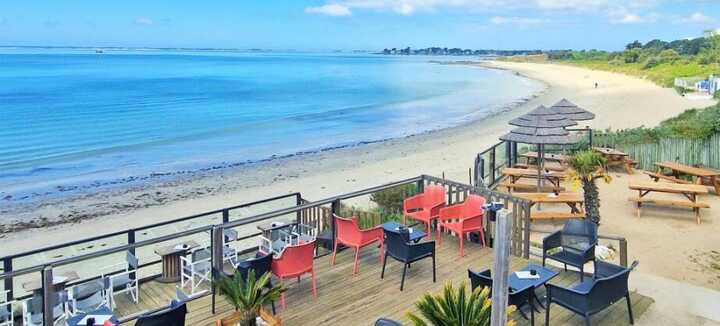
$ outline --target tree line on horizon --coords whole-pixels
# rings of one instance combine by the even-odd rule
[[[406,47],[404,48],[386,48],[379,54],[390,55],[426,55],[449,56],[468,56],[472,55],[487,56],[503,56],[526,55],[535,55],[542,54],[543,50],[505,50],[483,49],[478,50],[457,48],[437,47],[432,47],[416,49],[412,49],[411,47]]]

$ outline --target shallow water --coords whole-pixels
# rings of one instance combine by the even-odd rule
[[[428,63],[431,58],[339,54],[140,51],[113,51],[97,54],[90,50],[5,50],[0,52],[0,197],[15,200],[36,193],[52,193],[82,185],[104,185],[122,179],[200,169],[392,138],[453,126],[481,118],[540,90],[543,85],[503,71]]]

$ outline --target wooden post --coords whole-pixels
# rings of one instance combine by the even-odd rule
[[[508,281],[511,231],[512,227],[511,211],[504,209],[497,212],[494,249],[494,263],[492,273],[493,282],[492,295],[491,326],[505,326],[507,319],[506,311],[508,302],[508,296],[509,286]]]
[[[43,300],[43,325],[54,325],[53,307],[56,302],[54,302],[54,294],[55,294],[53,282],[53,271],[51,266],[46,266],[42,272],[42,280],[43,288],[42,286]]]
[[[213,279],[211,292],[212,296],[211,302],[212,313],[215,314],[216,303],[216,299],[215,280],[221,276],[223,272],[223,240],[224,234],[222,226],[214,226],[211,231],[211,249],[212,281]]]

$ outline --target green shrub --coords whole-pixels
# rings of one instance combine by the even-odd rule
[[[404,199],[417,193],[417,186],[414,184],[408,184],[377,192],[372,194],[370,198],[380,209],[391,212],[398,212],[402,211],[403,203]]]

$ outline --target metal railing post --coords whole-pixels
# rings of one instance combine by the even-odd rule
[[[336,200],[331,203],[331,222],[332,220],[331,227],[332,239],[331,243],[333,248],[334,248],[336,236],[336,221],[335,217],[338,213],[339,215],[340,207],[340,200]]]
[[[585,127],[587,128],[589,135],[589,147],[592,148],[593,146],[593,131],[589,126]]]
[[[224,235],[222,226],[216,226],[212,228],[211,235],[211,253],[212,277],[212,287],[211,291],[212,295],[212,313],[215,314],[216,302],[216,293],[215,280],[221,276],[223,272],[223,237]]]
[[[229,215],[229,211],[228,209],[224,209],[222,212],[222,223],[224,224],[229,222],[230,220]]]
[[[491,180],[490,184],[493,185],[495,182],[496,178],[495,174],[496,162],[496,147],[492,147],[492,149],[490,153],[490,174]]]
[[[13,290],[14,288],[13,281],[13,277],[9,277],[4,280],[4,289],[8,291],[7,296],[8,301],[12,301],[14,298]],[[3,269],[4,273],[8,273],[13,271],[12,261],[12,257],[6,257],[3,261]]]
[[[506,163],[508,168],[513,167],[512,158],[512,142],[508,142],[510,141],[504,143],[506,148],[505,152],[506,156]]]
[[[503,209],[497,212],[496,231],[494,249],[494,262],[492,274],[493,281],[492,292],[491,326],[505,326],[507,319],[507,312],[508,293],[509,287],[508,283],[509,271],[510,242],[512,227],[512,220],[510,217],[510,211]]]
[[[302,198],[300,193],[299,192],[295,194],[296,200],[296,206],[298,206],[302,205]],[[298,210],[296,213],[296,221],[299,225],[301,222],[302,217],[301,210]]]
[[[620,258],[619,256],[621,266],[626,267],[628,266],[627,247],[627,240],[623,238],[619,240],[619,247],[620,253],[619,251]]]
[[[127,231],[127,243],[130,244],[135,244],[136,240],[136,236],[135,231],[134,229],[131,229]],[[135,247],[133,247],[127,250],[133,255],[136,256],[136,251]],[[134,272],[129,275],[131,279],[135,279],[136,277],[136,273]],[[127,268],[130,270],[133,267],[128,264]]]
[[[53,273],[52,266],[46,266],[42,272],[42,291],[43,295],[42,299],[43,303],[43,325],[54,325],[53,306],[54,296]]]
[[[480,160],[480,179],[482,180],[482,184],[485,184],[485,159],[481,157]],[[480,184],[479,182],[478,184]]]
[[[512,150],[512,162],[513,166],[517,164],[518,162],[518,155],[517,146],[517,142],[512,142],[512,146],[511,152]]]

